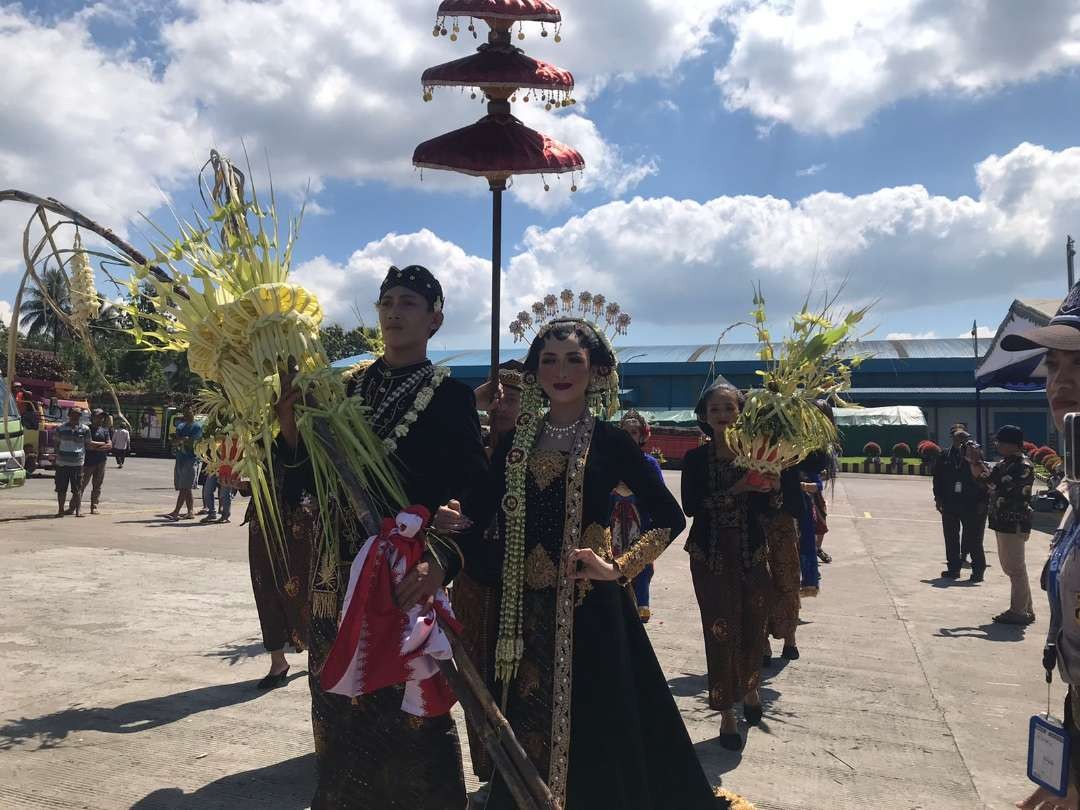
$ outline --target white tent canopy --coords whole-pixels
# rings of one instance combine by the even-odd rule
[[[871,426],[926,426],[927,424],[923,411],[918,406],[886,406],[867,408],[835,408],[833,412],[838,427]]]
[[[999,327],[990,348],[976,369],[976,386],[980,389],[1000,387],[1012,390],[1037,390],[1045,387],[1046,371],[1043,360],[1046,350],[1038,349],[1021,352],[1006,352],[1001,347],[1001,342],[1007,335],[1023,333],[1048,324],[1061,302],[1057,299],[1016,299],[1012,304],[1006,317]]]

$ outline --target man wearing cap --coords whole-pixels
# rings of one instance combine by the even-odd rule
[[[1044,586],[1048,593],[1050,623],[1042,662],[1050,678],[1056,666],[1059,677],[1069,686],[1064,711],[1065,726],[1071,738],[1071,763],[1067,796],[1063,799],[1040,787],[1018,806],[1027,810],[1039,808],[1075,808],[1080,806],[1078,783],[1080,776],[1080,726],[1076,723],[1080,713],[1080,615],[1076,612],[1080,599],[1080,522],[1075,518],[1080,492],[1075,483],[1070,483],[1068,491],[1071,506],[1053,539],[1049,558],[1043,572]],[[1021,335],[1008,335],[1001,341],[1002,349],[1013,352],[1045,351],[1046,393],[1054,423],[1059,434],[1064,432],[1066,414],[1080,411],[1080,285],[1076,285],[1070,292],[1049,325]],[[1033,361],[1038,362],[1039,355],[1033,355]]]
[[[450,537],[470,526],[457,505],[486,481],[487,469],[474,393],[427,359],[428,342],[443,324],[443,290],[438,280],[424,267],[414,265],[399,269],[392,266],[381,285],[377,308],[386,353],[349,381],[348,395],[359,399],[368,410],[368,423],[394,457],[408,503],[424,506],[435,516],[424,559],[410,571],[394,594],[399,606],[405,610],[430,598],[462,568],[462,553]],[[402,712],[402,684],[350,699],[324,690],[317,676],[310,677],[318,779],[313,808],[400,807],[412,810],[464,810],[467,804],[458,736],[451,716],[419,717]],[[350,564],[368,536],[350,515],[336,513],[317,517],[335,520],[342,526],[337,546],[328,550],[317,535],[308,539],[316,550],[311,604],[309,670],[319,674],[337,634],[337,620],[348,583]],[[284,394],[276,407],[281,430],[275,456],[285,469],[283,484],[286,513],[311,507],[314,490],[309,462],[296,428],[294,405],[302,393],[283,383]],[[390,501],[372,491],[372,506]],[[298,522],[291,527],[294,534],[306,524]],[[306,523],[310,532],[318,521]]]
[[[12,388],[15,400],[17,412],[22,413],[23,411],[24,396],[24,391],[21,383],[17,381],[13,383]]]
[[[91,496],[91,514],[97,514],[103,482],[107,466],[108,452],[113,448],[108,427],[106,425],[106,413],[98,407],[91,412],[91,434],[86,446],[85,460],[82,477],[80,500],[88,485],[92,483]]]
[[[996,435],[996,450],[1004,458],[992,468],[984,462],[978,449],[969,446],[967,453],[974,474],[987,484],[990,496],[989,509],[989,525],[996,535],[999,560],[1003,572],[1011,579],[1011,596],[1009,609],[993,617],[995,623],[1026,625],[1033,623],[1035,619],[1025,560],[1025,545],[1029,537],[1032,523],[1030,499],[1035,478],[1034,467],[1023,451],[1024,436],[1020,427],[1008,425],[999,429]]]
[[[942,578],[954,580],[959,579],[962,560],[970,554],[972,567],[971,583],[983,582],[986,565],[984,543],[987,514],[987,491],[984,483],[974,476],[966,454],[966,449],[972,438],[962,423],[951,427],[952,447],[938,458],[933,474],[933,489],[936,507],[942,518],[947,567],[941,574]]]
[[[498,634],[498,617],[501,600],[501,588],[480,584],[463,571],[455,580],[452,595],[455,615],[462,624],[461,640],[470,659],[493,691],[495,684],[495,646]],[[500,444],[513,431],[520,413],[524,388],[524,365],[521,361],[511,360],[499,364],[499,381],[501,388],[501,396],[488,412],[489,424],[486,446],[486,453],[489,459]],[[468,741],[473,772],[481,782],[489,782],[493,772],[493,764],[480,730],[467,721]],[[484,542],[497,542],[497,519],[484,532]]]
[[[82,411],[77,405],[68,410],[68,421],[57,429],[57,448],[55,464],[55,487],[58,503],[57,517],[62,517],[66,514],[74,513],[76,517],[82,517],[81,506],[82,480],[87,444],[90,439],[91,432],[89,427],[81,423]],[[71,510],[65,510],[66,495],[69,487],[71,491]]]

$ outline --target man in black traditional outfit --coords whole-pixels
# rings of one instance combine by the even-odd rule
[[[392,454],[409,504],[422,504],[436,516],[434,526],[441,539],[429,534],[425,558],[407,575],[394,596],[402,609],[426,600],[462,569],[461,550],[446,536],[469,526],[455,506],[485,481],[487,466],[473,391],[427,360],[427,343],[443,324],[443,293],[440,283],[426,268],[414,265],[401,269],[391,267],[382,285],[377,305],[386,353],[350,381],[348,395],[360,398],[369,410],[368,422]],[[336,547],[330,552],[314,539],[309,678],[318,774],[313,810],[353,808],[428,810],[452,810],[467,807],[458,733],[449,715],[427,719],[406,714],[401,708],[404,684],[352,699],[322,691],[318,677],[337,632],[337,624],[351,563],[367,536],[351,514],[337,513],[320,517],[335,522]],[[310,464],[297,432],[293,406],[302,394],[294,389],[282,397],[277,409],[282,432],[277,446],[285,466],[284,496],[293,503],[313,492]],[[372,492],[372,505],[390,502],[388,498]]]

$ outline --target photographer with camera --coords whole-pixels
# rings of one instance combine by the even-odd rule
[[[941,514],[946,553],[947,569],[941,572],[942,579],[959,580],[962,561],[970,554],[972,569],[970,583],[979,583],[983,581],[986,564],[984,543],[988,506],[988,496],[985,484],[975,476],[968,455],[970,450],[978,450],[978,444],[973,441],[964,424],[960,423],[951,427],[952,447],[938,458],[933,471],[933,490],[937,511]]]
[[[1030,535],[1032,524],[1031,494],[1035,479],[1034,466],[1023,450],[1024,436],[1021,427],[1006,425],[997,430],[995,448],[1003,459],[992,467],[985,462],[978,448],[970,446],[967,452],[973,473],[987,484],[990,495],[989,525],[996,535],[999,562],[1004,573],[1010,578],[1011,594],[1009,609],[993,617],[995,623],[1027,626],[1035,621],[1030,587],[1025,560],[1025,547]]]
[[[1048,594],[1051,617],[1043,661],[1048,684],[1055,668],[1069,687],[1064,710],[1064,726],[1071,741],[1067,755],[1071,761],[1066,784],[1060,785],[1060,794],[1042,786],[1017,806],[1026,810],[1077,810],[1080,806],[1078,779],[1080,772],[1080,732],[1076,720],[1080,697],[1080,614],[1076,611],[1080,600],[1080,523],[1074,519],[1078,493],[1077,456],[1067,450],[1076,446],[1068,434],[1072,421],[1066,416],[1080,411],[1080,285],[1073,288],[1048,326],[1020,335],[1009,335],[1002,340],[1002,347],[1007,351],[1028,351],[1041,348],[1046,349],[1045,363],[1047,371],[1046,394],[1057,431],[1065,437],[1067,477],[1071,507],[1054,537],[1042,580]],[[1066,751],[1058,751],[1059,756],[1066,756]]]

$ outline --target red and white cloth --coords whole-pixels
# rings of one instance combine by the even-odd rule
[[[392,519],[384,519],[379,535],[369,538],[353,562],[338,633],[320,676],[320,683],[325,691],[350,697],[367,694],[395,684],[406,684],[401,710],[418,717],[435,717],[447,714],[457,700],[436,662],[452,658],[451,644],[439,624],[443,621],[456,631],[460,630],[445,590],[440,588],[428,605],[414,605],[407,613],[397,607],[392,594],[408,572],[420,561],[424,551],[424,531],[431,515],[424,506],[410,506]]]

